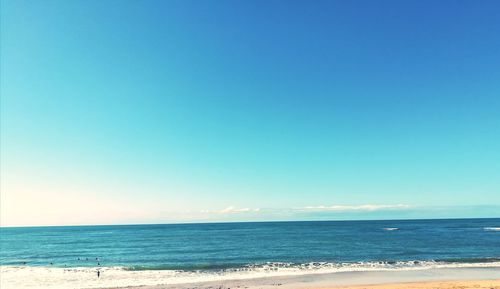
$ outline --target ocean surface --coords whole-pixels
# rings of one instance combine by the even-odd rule
[[[328,269],[354,270],[380,268],[390,269],[432,266],[465,266],[477,264],[484,266],[500,264],[500,219],[455,219],[451,220],[355,221],[275,222],[192,224],[48,227],[0,228],[0,265],[9,267],[16,266],[67,268],[81,268],[110,267],[133,271],[150,270],[172,270],[186,272],[221,272],[263,270],[269,271],[292,270],[304,271]]]

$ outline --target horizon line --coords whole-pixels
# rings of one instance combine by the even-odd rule
[[[45,225],[7,226],[0,225],[0,229],[30,228],[60,227],[95,227],[118,226],[144,226],[167,225],[180,225],[225,224],[252,223],[288,223],[311,222],[365,222],[388,221],[415,221],[438,220],[458,220],[481,219],[500,219],[500,216],[496,217],[465,217],[431,218],[413,218],[403,219],[399,218],[391,219],[358,219],[328,220],[280,220],[270,221],[272,220],[264,221],[223,221],[191,222],[151,223],[139,223],[117,224],[91,224],[69,225]]]

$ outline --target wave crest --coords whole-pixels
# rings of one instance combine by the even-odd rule
[[[500,227],[484,227],[483,230],[488,231],[500,231]]]

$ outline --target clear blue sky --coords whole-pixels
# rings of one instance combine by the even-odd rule
[[[226,220],[500,216],[500,1],[187,1],[43,1],[1,0],[1,174],[3,225],[32,224],[65,224]]]

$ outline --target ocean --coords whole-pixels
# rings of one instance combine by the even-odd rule
[[[0,266],[25,266],[62,268],[111,267],[126,270],[173,270],[187,272],[207,272],[305,270],[354,270],[379,268],[383,269],[434,266],[456,266],[500,264],[500,219],[451,219],[447,220],[343,221],[269,222],[216,223],[204,224],[130,225],[0,228]]]

